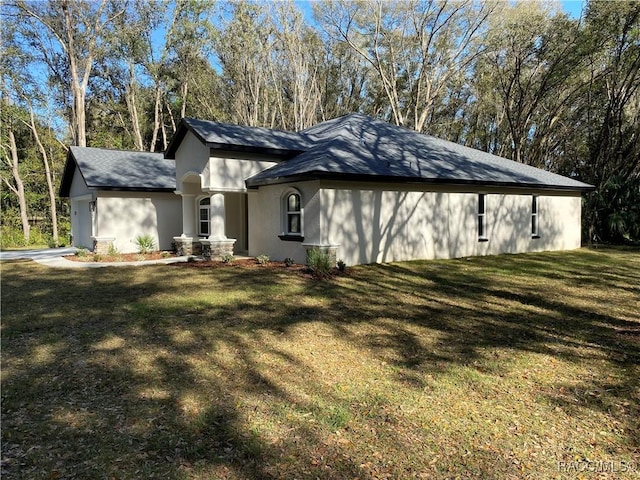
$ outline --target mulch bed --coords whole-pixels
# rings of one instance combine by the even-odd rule
[[[217,260],[204,260],[198,257],[194,257],[193,261],[171,263],[167,265],[178,268],[215,269],[249,269],[275,271],[284,271],[298,274],[312,278],[317,278],[311,273],[306,265],[298,264],[287,266],[284,262],[270,261],[264,264],[259,264],[255,258],[247,258],[237,259],[227,263]],[[167,255],[167,252],[154,252],[149,254],[132,253],[128,254],[106,255],[98,255],[91,253],[81,256],[73,255],[65,256],[66,259],[77,262],[104,262],[109,263],[130,262],[171,258],[177,256],[174,254]],[[325,277],[333,277],[337,275],[343,275],[347,272],[340,272],[335,268],[330,274]]]
[[[299,264],[294,264],[290,266],[286,266],[284,262],[280,262],[270,261],[264,264],[259,264],[254,258],[249,258],[247,259],[239,259],[226,263],[221,261],[211,260],[203,260],[197,259],[193,261],[174,263],[171,266],[183,268],[231,268],[254,269],[277,270],[281,270],[301,272],[307,271],[307,266]]]
[[[239,259],[226,263],[214,260],[208,261],[199,259],[192,261],[168,264],[168,266],[179,268],[193,268],[200,269],[204,268],[217,269],[260,270],[289,273],[310,279],[322,281],[331,279],[338,276],[349,275],[349,270],[344,271],[340,271],[336,268],[332,269],[327,275],[314,275],[305,264],[295,264],[288,266],[283,262],[271,261],[262,265],[253,258],[247,259]]]
[[[133,253],[109,255],[103,255],[88,253],[84,256],[72,255],[65,256],[64,258],[71,261],[80,262],[111,262],[115,263],[120,262],[128,262],[152,260],[166,259],[167,258],[175,257],[175,254],[171,253],[158,251],[146,254],[137,253]]]

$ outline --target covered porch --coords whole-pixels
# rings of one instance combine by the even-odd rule
[[[179,181],[176,193],[182,197],[182,215],[183,227],[181,235],[173,238],[176,251],[180,255],[201,255],[209,259],[221,259],[228,255],[246,255],[248,248],[248,231],[247,194],[243,192],[211,190],[202,187],[200,175],[191,172]]]

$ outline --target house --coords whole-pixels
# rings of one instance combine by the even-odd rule
[[[175,193],[181,204],[181,228],[172,240],[182,254],[198,251],[214,257],[233,252],[254,256],[266,254],[275,260],[290,258],[304,264],[308,249],[319,248],[350,264],[524,252],[573,249],[580,247],[581,193],[592,188],[588,184],[357,114],[330,120],[298,133],[183,118],[164,156],[164,162],[175,161]],[[122,186],[128,185],[124,170],[118,177]]]
[[[60,189],[60,196],[70,198],[72,242],[74,246],[87,248],[105,254],[112,248],[121,253],[129,253],[138,251],[136,237],[144,235],[151,235],[159,249],[168,250],[172,248],[172,237],[182,232],[182,202],[175,192],[175,163],[171,160],[165,160],[162,153],[135,152],[71,146],[68,151]]]

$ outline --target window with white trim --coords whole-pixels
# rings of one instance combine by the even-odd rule
[[[211,199],[208,197],[199,200],[198,232],[199,236],[204,237],[208,237],[210,234],[210,209]]]
[[[303,224],[304,210],[302,206],[302,197],[300,192],[294,188],[290,188],[281,196],[281,232],[280,239],[286,241],[304,241],[303,232]]]
[[[538,211],[538,197],[535,195],[532,196],[531,213],[531,234],[533,238],[539,238]]]
[[[479,241],[487,241],[486,220],[486,194],[480,193],[478,196],[478,212],[477,216],[478,228],[478,237]]]
[[[285,233],[288,235],[302,235],[302,217],[301,198],[299,193],[292,192],[287,194],[286,199],[286,218]]]

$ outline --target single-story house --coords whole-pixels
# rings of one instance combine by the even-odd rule
[[[275,261],[289,258],[304,264],[308,249],[319,248],[350,264],[426,259],[579,248],[581,235],[581,193],[592,188],[585,183],[357,114],[327,121],[297,133],[184,118],[162,159],[157,157],[158,166],[175,162],[174,184],[157,180],[180,202],[181,224],[173,238],[165,238],[171,228],[158,233],[160,246],[171,240],[181,253],[201,252],[215,257],[231,252],[253,256],[265,254]],[[116,183],[122,188],[115,190],[86,181],[85,169],[72,149],[66,170],[73,170],[62,193],[87,199],[117,192],[121,199],[120,214],[125,213],[127,195],[150,195],[150,190],[136,190],[144,179],[151,183],[158,172],[147,165],[119,171]],[[114,237],[118,246],[130,240],[120,240],[113,226],[107,236]],[[93,171],[106,173],[107,166],[93,167]],[[100,223],[96,235],[104,235]],[[117,222],[122,217],[109,212]],[[129,222],[126,231],[136,230]],[[73,193],[69,186],[79,183]],[[170,174],[162,169],[162,179]],[[68,164],[75,158],[75,169]]]

